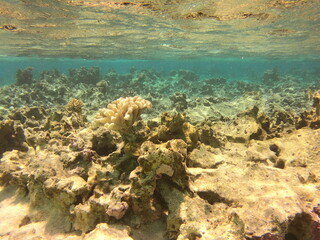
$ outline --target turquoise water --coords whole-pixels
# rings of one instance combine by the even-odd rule
[[[25,212],[18,202],[11,202],[0,195],[0,214],[5,220],[0,222],[0,238],[20,239],[114,239],[104,236],[87,238],[99,223],[128,227],[134,234],[120,239],[149,240],[167,240],[182,239],[311,240],[311,230],[320,238],[319,190],[320,66],[320,0],[114,0],[0,0],[0,194],[1,184],[17,186],[26,196],[30,204]],[[19,214],[11,210],[13,205],[17,205]],[[118,235],[115,227],[109,234]],[[155,230],[148,224],[155,221]],[[44,226],[41,220],[49,220]],[[70,231],[75,237],[67,237]],[[49,235],[59,233],[58,238]]]
[[[15,83],[15,71],[29,66],[33,67],[35,76],[41,71],[56,68],[65,73],[71,68],[98,66],[103,75],[110,67],[120,73],[127,73],[132,66],[138,69],[151,69],[169,72],[174,69],[188,69],[200,75],[225,77],[231,80],[255,80],[267,70],[277,67],[282,74],[291,73],[295,75],[305,72],[318,72],[320,59],[320,6],[318,0],[296,0],[286,1],[272,0],[268,1],[262,0],[251,1],[247,0],[227,0],[179,1],[175,0],[141,1],[134,0],[126,1],[74,0],[70,1],[62,0],[56,1],[43,0],[39,1],[2,1],[0,16],[0,57],[0,85]]]
[[[51,70],[56,68],[63,73],[68,74],[68,69],[72,68],[89,67],[94,66],[99,68],[102,77],[108,70],[112,69],[121,75],[129,72],[130,68],[134,67],[139,70],[150,69],[166,74],[173,70],[182,69],[189,70],[203,77],[223,77],[231,81],[241,80],[244,81],[258,81],[262,76],[265,71],[276,68],[284,75],[289,74],[298,77],[302,77],[309,73],[316,77],[318,76],[320,82],[320,60],[286,59],[276,60],[272,59],[252,58],[245,59],[229,58],[204,59],[192,60],[127,60],[123,59],[115,60],[88,60],[82,59],[50,58],[29,58],[10,57],[0,59],[1,72],[0,73],[0,82],[1,86],[15,83],[15,76],[17,69],[23,69],[30,66],[33,67],[33,73],[36,80],[39,73],[45,70]]]

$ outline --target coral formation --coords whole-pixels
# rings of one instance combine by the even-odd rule
[[[193,149],[198,143],[198,137],[199,139],[198,130],[194,126],[186,121],[186,113],[178,113],[173,115],[170,113],[167,112],[163,113],[162,112],[160,125],[149,135],[148,139],[154,142],[163,142],[167,141],[171,139],[182,139],[187,143],[188,149]]]
[[[0,89],[0,110],[3,114],[0,124],[0,165],[1,201],[0,217],[9,219],[0,223],[0,234],[15,239],[24,234],[33,238],[58,240],[63,238],[76,240],[105,238],[120,239],[196,239],[249,240],[272,239],[282,240],[293,239],[314,240],[319,237],[319,209],[320,195],[318,190],[320,179],[319,155],[318,96],[316,92],[311,100],[306,98],[304,89],[320,89],[317,84],[279,75],[281,82],[267,81],[268,86],[239,81],[231,82],[221,78],[212,77],[202,80],[190,71],[177,70],[165,77],[154,71],[133,69],[127,74],[119,74],[111,70],[100,84],[84,83],[76,84],[67,76],[55,70],[43,72],[38,80],[26,85],[12,85]],[[4,209],[14,209],[17,199],[23,199],[26,211],[19,210],[3,213]],[[120,94],[130,96],[129,89],[144,97],[123,97],[111,102]],[[144,122],[139,119],[143,110],[151,107],[151,100],[155,109],[143,115]],[[111,103],[94,117],[94,113],[106,102]],[[177,105],[176,112],[168,112],[172,107],[172,101]],[[9,199],[4,193],[11,191]],[[9,222],[11,227],[2,227]]]
[[[140,116],[143,110],[147,108],[151,108],[152,104],[147,100],[145,100],[138,96],[133,97],[120,98],[107,105],[107,108],[100,109],[96,115],[94,121],[94,127],[104,126],[110,129],[115,130],[120,132],[124,132],[128,131],[137,120]]]
[[[25,141],[25,137],[24,133],[23,128],[20,124],[16,123],[12,120],[2,120],[0,123],[0,158],[4,152],[9,151],[15,149],[23,150],[27,150],[27,147]]]
[[[186,98],[186,94],[182,93],[175,93],[174,96],[173,96],[170,98],[172,101],[173,102],[172,105],[178,112],[182,112],[186,110],[188,106],[187,100]]]
[[[105,93],[107,90],[109,85],[107,81],[106,80],[102,80],[98,82],[97,81],[96,85],[100,90],[101,92]]]
[[[317,120],[320,120],[320,90],[319,90],[313,94],[313,106],[315,109],[316,116]]]
[[[46,70],[41,72],[40,75],[40,80],[47,80],[49,82],[54,82],[55,79],[57,79],[61,77],[61,74],[59,70],[55,68],[56,69],[50,70]]]
[[[274,68],[271,70],[266,71],[263,75],[263,81],[262,79],[263,84],[271,86],[276,84],[280,81],[280,77],[279,70],[280,69]]]
[[[81,67],[80,69],[72,69],[74,68],[69,69],[70,80],[75,83],[80,83],[95,84],[99,82],[100,80],[100,69],[97,67],[93,67],[89,68],[85,67]]]
[[[28,84],[32,83],[33,79],[33,75],[32,73],[33,69],[32,67],[28,67],[24,69],[23,70],[19,69],[16,71],[16,83],[17,85]]]
[[[74,98],[70,100],[67,104],[65,108],[67,112],[69,112],[82,113],[83,103],[83,102],[77,99]]]
[[[139,166],[130,173],[130,178],[132,185],[130,190],[132,206],[132,209],[136,216],[144,216],[139,220],[146,222],[146,221],[155,220],[161,216],[161,210],[155,201],[154,196],[158,182],[162,179],[182,190],[186,190],[188,183],[188,178],[186,172],[186,167],[187,145],[183,140],[175,139],[162,144],[157,144],[147,141],[142,144],[141,149],[141,154],[138,160]]]

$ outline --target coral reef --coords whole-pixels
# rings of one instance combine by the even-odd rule
[[[262,79],[263,84],[270,86],[277,84],[281,79],[280,76],[279,69],[275,68],[274,68],[271,70],[266,71],[263,75],[263,81]]]
[[[100,81],[100,69],[97,67],[93,67],[89,68],[85,67],[81,67],[80,69],[72,69],[74,68],[69,69],[69,72],[70,80],[75,83],[80,83],[95,84]]]
[[[97,81],[96,85],[100,90],[103,94],[104,93],[108,90],[109,83],[105,80],[102,80],[98,82]]]
[[[318,120],[320,120],[320,90],[319,90],[313,94],[313,105],[311,105],[315,108],[316,118]]]
[[[28,67],[22,70],[20,69],[19,68],[16,72],[16,84],[19,85],[28,84],[32,83],[33,79],[33,75],[32,73],[33,69],[32,67]]]
[[[83,82],[74,85],[75,80],[55,70],[42,72],[40,79],[27,84],[7,86],[0,89],[1,98],[0,102],[2,117],[0,124],[0,196],[1,200],[0,217],[8,220],[0,222],[0,235],[16,239],[20,236],[43,239],[96,239],[101,238],[124,239],[179,239],[263,240],[270,239],[282,240],[293,239],[314,240],[319,238],[320,195],[318,190],[320,181],[318,109],[318,85],[279,75],[280,82],[270,81],[274,76],[264,76],[267,80],[261,85],[241,81],[231,82],[225,79],[213,77],[202,79],[190,71],[179,70],[165,76],[153,71],[131,69],[129,74],[118,74],[114,71],[109,71],[101,83]],[[313,98],[307,99],[305,89],[311,89]],[[151,100],[153,104],[152,111],[146,111],[141,121],[141,112],[151,107]],[[132,91],[140,93],[142,97],[130,97]],[[174,102],[175,111],[168,112],[172,107]],[[106,108],[102,108],[106,102],[110,102]],[[125,96],[117,99],[119,93]]]
[[[167,141],[171,139],[182,139],[187,143],[188,149],[194,148],[198,143],[198,132],[196,128],[191,124],[186,121],[186,114],[180,113],[173,115],[167,112],[161,115],[161,121],[159,126],[149,135],[148,139],[154,142],[162,142]]]
[[[186,94],[182,93],[176,93],[170,98],[172,101],[172,107],[174,107],[178,112],[182,112],[186,110],[188,108],[187,97],[186,99]]]
[[[139,166],[131,172],[129,178],[132,182],[130,190],[132,209],[136,217],[143,216],[140,220],[145,222],[159,218],[162,210],[154,197],[155,191],[162,178],[170,185],[173,185],[179,189],[186,191],[188,184],[188,178],[186,172],[186,167],[187,145],[183,140],[174,139],[162,144],[157,144],[147,141],[141,145],[141,153],[138,159]]]
[[[40,80],[47,80],[49,82],[54,82],[54,80],[61,77],[61,74],[59,70],[55,68],[56,69],[50,70],[46,70],[41,72],[40,75]]]
[[[16,123],[12,120],[4,120],[0,122],[0,158],[4,152],[9,151],[15,149],[23,150],[27,150],[27,146],[25,142],[25,137],[23,128],[20,123]]]
[[[100,109],[96,115],[94,121],[94,127],[104,126],[109,129],[118,131],[123,132],[129,131],[132,126],[137,120],[140,116],[143,110],[147,108],[151,108],[152,104],[147,100],[145,100],[138,96],[133,97],[121,98],[116,100],[109,104],[108,104],[107,108]]]

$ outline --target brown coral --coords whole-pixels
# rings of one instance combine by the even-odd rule
[[[70,100],[65,107],[65,110],[69,112],[71,112],[82,113],[83,103],[82,101],[75,98],[74,98],[70,99]]]

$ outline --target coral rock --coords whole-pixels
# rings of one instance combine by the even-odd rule
[[[220,150],[214,149],[210,147],[203,144],[198,147],[200,148],[195,149],[190,153],[189,158],[188,167],[192,167],[211,168],[215,168],[224,162],[223,157]]]
[[[100,109],[94,120],[94,126],[96,127],[100,126],[104,126],[112,130],[116,130],[120,132],[123,132],[131,128],[133,124],[139,117],[144,109],[153,107],[149,101],[145,100],[138,96],[134,96],[136,97],[120,98],[118,99],[109,104],[108,104],[107,108]]]
[[[140,157],[138,158],[139,166],[129,175],[132,182],[132,186],[130,190],[134,211],[139,214],[151,214],[145,216],[145,218],[152,217],[156,217],[157,214],[154,213],[153,196],[158,180],[164,177],[169,178],[172,183],[183,189],[187,187],[187,179],[185,164],[185,160],[187,152],[187,146],[185,142],[179,139],[171,140],[163,144],[153,144],[152,142],[148,141],[142,144]]]
[[[186,142],[188,146],[188,150],[193,148],[197,146],[198,142],[199,136],[197,128],[192,125],[186,121],[186,116],[184,113],[180,113],[173,115],[167,112],[164,112],[161,117],[161,125],[158,127],[150,134],[149,139],[151,141],[156,142],[160,141],[161,142],[167,141],[171,139],[181,139]]]
[[[119,226],[115,225],[109,226],[109,225],[105,223],[100,223],[102,224],[97,225],[96,229],[89,233],[85,236],[84,240],[92,240],[103,239],[122,240],[134,240],[129,236],[130,232],[130,229],[127,227],[123,226]]]
[[[32,67],[28,67],[22,70],[20,69],[19,68],[16,72],[16,84],[18,85],[27,84],[31,84],[33,79],[33,75],[32,72],[33,68]]]
[[[4,152],[9,150],[16,149],[25,151],[28,149],[25,142],[25,137],[24,132],[22,126],[20,126],[13,121],[11,120],[7,120],[5,121],[1,121],[0,124],[0,158]]]

